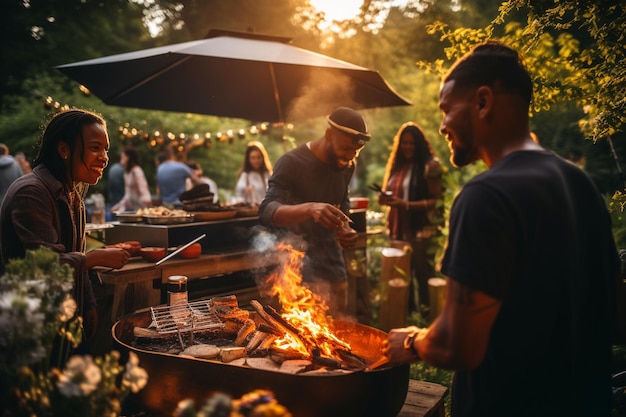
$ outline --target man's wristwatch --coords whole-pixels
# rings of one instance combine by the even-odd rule
[[[414,341],[417,336],[419,332],[420,331],[411,331],[405,338],[403,344],[404,349],[408,350],[418,359],[420,358],[419,353],[415,347],[414,342]]]

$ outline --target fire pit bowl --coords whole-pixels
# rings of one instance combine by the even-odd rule
[[[308,375],[283,373],[139,349],[132,345],[134,327],[148,327],[151,321],[150,311],[126,315],[113,325],[112,334],[115,347],[125,357],[132,351],[138,355],[141,367],[147,370],[150,377],[146,387],[137,394],[130,394],[125,405],[130,412],[145,412],[148,417],[170,417],[181,399],[192,398],[199,407],[213,392],[224,392],[236,398],[256,389],[266,389],[273,392],[277,401],[287,407],[294,417],[344,417],[349,416],[372,417],[396,417],[402,407],[408,390],[409,365],[398,367],[331,375]],[[343,321],[335,321],[335,334],[352,345],[352,352],[372,362],[380,357],[380,345],[387,336],[384,332],[365,325]]]

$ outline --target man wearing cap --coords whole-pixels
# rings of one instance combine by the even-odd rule
[[[259,210],[260,219],[263,224],[294,233],[303,239],[295,243],[296,249],[305,251],[302,270],[303,282],[316,293],[327,300],[331,313],[340,315],[345,312],[347,304],[347,277],[342,248],[353,247],[359,235],[349,226],[349,184],[355,170],[356,160],[360,151],[370,138],[365,121],[361,115],[351,108],[339,107],[327,117],[328,127],[321,138],[306,143],[284,154],[275,165],[273,174],[269,180],[269,188]]]

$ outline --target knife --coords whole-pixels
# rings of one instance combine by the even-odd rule
[[[180,247],[170,254],[161,259],[161,260],[157,261],[155,265],[157,266],[166,261],[170,259],[188,247],[206,237],[206,234],[202,234],[202,235],[193,240],[186,244]]]

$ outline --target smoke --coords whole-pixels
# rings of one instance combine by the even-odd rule
[[[311,68],[308,82],[299,90],[299,97],[292,101],[290,107],[287,111],[287,120],[302,120],[316,116],[329,114],[335,107],[343,106],[357,108],[359,104],[353,99],[354,87],[353,81],[347,75],[339,73],[335,70],[331,70],[319,68]]]

